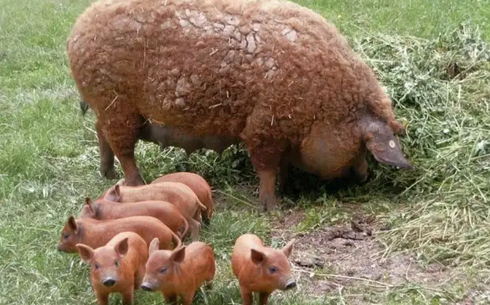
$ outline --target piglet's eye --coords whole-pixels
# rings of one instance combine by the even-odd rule
[[[270,266],[268,269],[271,274],[273,274],[277,272],[277,267],[273,266]]]
[[[166,273],[167,269],[166,267],[162,267],[159,271],[159,273],[163,274]]]
[[[67,233],[63,235],[63,238],[66,240],[68,240],[70,236],[71,235]]]
[[[100,268],[100,265],[97,263],[94,264],[94,269],[97,270]]]
[[[120,263],[117,259],[115,262],[115,266],[118,267],[120,266]]]

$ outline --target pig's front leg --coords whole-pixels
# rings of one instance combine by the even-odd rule
[[[177,303],[177,296],[175,295],[163,295],[165,300],[166,304],[172,305],[176,305]]]
[[[243,305],[252,305],[253,303],[253,296],[252,292],[247,289],[248,288],[240,287],[241,296]]]
[[[123,305],[132,305],[133,303],[133,298],[134,286],[131,286],[126,292],[122,294],[123,296]]]
[[[182,297],[182,304],[185,305],[191,305],[194,298],[195,292],[191,292],[183,296]]]
[[[267,170],[258,170],[257,173],[260,181],[259,192],[259,201],[267,211],[273,211],[277,206],[277,199],[275,193],[276,180],[277,174],[275,169],[271,169]]]
[[[268,299],[270,295],[270,293],[262,292],[260,294],[259,304],[262,305],[266,305],[268,303]]]
[[[108,305],[108,295],[107,293],[103,293],[99,292],[96,291],[96,295],[99,305]]]

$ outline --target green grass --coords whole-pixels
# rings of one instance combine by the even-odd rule
[[[387,230],[376,234],[386,257],[402,252],[413,254],[419,264],[440,263],[456,273],[455,278],[437,287],[409,282],[396,286],[351,285],[316,298],[301,289],[284,294],[273,295],[272,304],[346,304],[355,303],[402,304],[454,304],[465,298],[483,304],[488,296],[490,265],[490,66],[490,49],[486,42],[490,37],[490,4],[484,0],[403,0],[298,0],[334,22],[349,39],[354,47],[376,71],[394,101],[398,118],[408,124],[409,132],[403,143],[417,171],[398,171],[370,162],[372,178],[368,184],[331,191],[313,179],[309,187],[296,178],[301,197],[284,198],[285,207],[306,211],[306,215],[292,231],[303,234],[334,224],[348,223],[353,212],[344,205],[357,204],[360,211],[376,215]],[[58,253],[55,248],[62,226],[69,215],[78,213],[86,195],[94,197],[114,182],[99,178],[97,141],[93,129],[93,113],[82,119],[78,106],[79,98],[67,66],[65,43],[74,20],[91,1],[84,0],[0,0],[0,216],[0,304],[96,304],[89,282],[89,272],[77,256]],[[197,297],[196,304],[240,304],[238,287],[229,267],[229,255],[234,241],[240,234],[252,231],[277,246],[285,241],[271,238],[271,220],[282,216],[284,211],[268,216],[260,213],[255,202],[257,181],[245,152],[236,148],[227,151],[222,159],[210,152],[195,154],[188,159],[179,150],[171,149],[162,154],[155,145],[139,145],[136,157],[147,180],[171,171],[192,170],[201,173],[216,187],[221,203],[210,228],[203,231],[203,239],[213,245],[220,266],[214,289]],[[162,304],[161,296],[138,291],[136,304]],[[448,68],[456,64],[463,73],[454,79]],[[333,280],[335,274],[318,271],[317,278]]]

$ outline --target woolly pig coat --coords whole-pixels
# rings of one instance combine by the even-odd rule
[[[192,135],[214,135],[240,138],[245,142],[260,178],[275,182],[275,174],[268,173],[277,169],[281,154],[287,149],[298,149],[316,123],[325,132],[336,133],[334,147],[343,160],[331,165],[331,175],[326,171],[324,177],[340,175],[339,169],[352,163],[360,146],[362,142],[357,124],[362,113],[366,111],[385,122],[397,133],[403,127],[395,120],[390,101],[383,91],[370,68],[359,59],[336,29],[317,13],[288,1],[274,0],[103,0],[93,4],[77,19],[68,42],[68,54],[73,77],[83,98],[96,113],[100,141],[106,140],[122,164],[128,185],[139,184],[140,180],[133,154],[138,128],[146,122],[176,127]]]

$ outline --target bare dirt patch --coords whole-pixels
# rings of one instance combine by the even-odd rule
[[[295,247],[291,258],[295,275],[299,278],[301,287],[308,293],[319,297],[339,289],[349,288],[358,291],[377,289],[395,288],[408,283],[415,284],[433,289],[438,289],[454,278],[453,272],[443,265],[435,263],[425,266],[420,265],[413,254],[401,253],[386,255],[384,248],[376,236],[383,226],[371,215],[353,215],[348,223],[332,226],[323,226],[306,234],[299,234],[295,232],[296,225],[304,219],[304,211],[290,211],[282,218],[273,222],[273,238],[289,239],[296,238]],[[353,303],[357,304],[364,304],[360,298]]]

